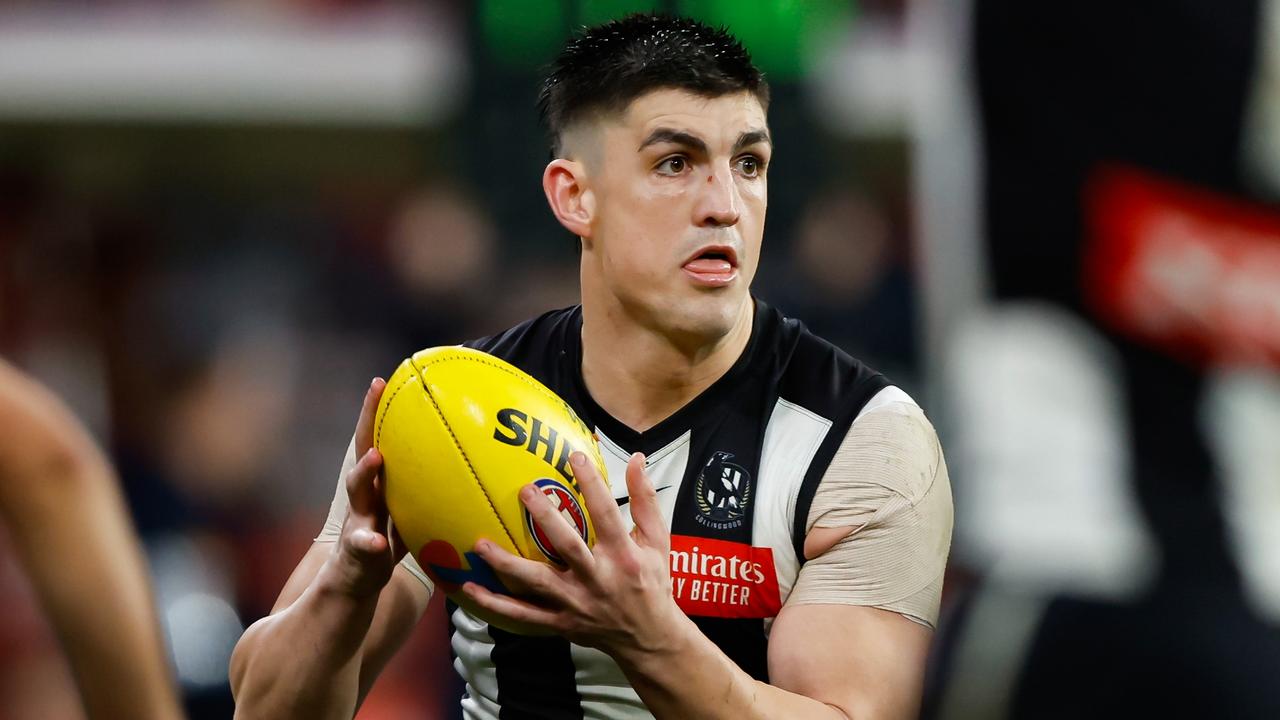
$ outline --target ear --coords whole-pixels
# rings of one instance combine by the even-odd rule
[[[562,158],[558,158],[549,163],[544,170],[542,181],[544,192],[551,208],[558,221],[569,231],[580,238],[591,238],[591,224],[594,214],[594,197],[586,182],[587,178],[584,163]]]

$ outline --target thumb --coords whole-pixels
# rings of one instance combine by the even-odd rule
[[[384,554],[389,546],[388,539],[382,534],[373,529],[362,527],[354,527],[348,536],[348,550],[361,561]]]

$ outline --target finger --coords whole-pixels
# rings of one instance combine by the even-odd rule
[[[635,453],[630,457],[626,470],[626,483],[631,501],[631,515],[637,529],[649,545],[659,545],[664,541],[669,544],[669,534],[659,504],[656,490],[645,472],[645,456],[641,453]]]
[[[559,632],[559,613],[511,596],[495,593],[474,582],[465,582],[462,589],[465,595],[481,608],[496,615],[521,623]]]
[[[582,452],[576,451],[569,457],[575,478],[586,503],[588,512],[599,541],[610,543],[616,543],[628,537],[619,509],[610,489],[595,467]]]
[[[356,464],[348,473],[345,479],[350,514],[364,519],[370,528],[377,529],[381,514],[385,514],[375,482],[382,463],[382,457],[377,449],[369,449],[361,456]]]
[[[590,574],[594,565],[594,558],[576,528],[571,525],[545,494],[534,485],[530,484],[521,489],[519,497],[537,525],[547,536],[556,552],[572,570],[580,574]]]
[[[529,594],[558,604],[563,600],[564,588],[564,581],[558,577],[552,567],[542,562],[527,559],[512,553],[488,540],[482,539],[475,544],[475,550],[499,577],[505,586],[523,594]]]
[[[355,443],[357,455],[362,455],[373,446],[373,438],[374,422],[381,396],[386,386],[386,382],[382,378],[374,377],[366,393],[357,423],[355,434]]]

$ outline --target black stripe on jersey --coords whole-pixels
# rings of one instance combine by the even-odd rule
[[[753,545],[755,516],[759,507],[757,490],[766,421],[776,401],[772,382],[735,382],[732,386],[733,392],[717,402],[714,413],[704,413],[705,420],[693,426],[688,460],[671,520],[671,533],[738,543],[747,546]],[[767,640],[762,619],[725,618],[696,616],[691,618],[701,631],[720,648],[740,667],[755,679],[768,683]],[[746,471],[745,512],[739,523],[724,523],[729,527],[718,527],[708,523],[699,508],[703,486],[719,480],[719,476],[708,476],[711,459],[716,455],[727,456],[724,460]],[[751,348],[758,346],[761,334],[767,338],[765,347],[771,347],[774,323],[759,317]],[[744,357],[770,357],[771,353],[749,351]]]
[[[780,379],[779,390],[781,397],[832,421],[832,425],[810,464],[800,487],[793,519],[793,541],[798,561],[802,566],[805,561],[803,549],[808,516],[817,487],[854,420],[865,405],[876,394],[890,385],[885,377],[831,344],[812,334],[798,320],[786,319],[782,322],[787,329],[784,333],[795,338],[785,365],[789,368],[805,368],[803,373],[787,373]]]
[[[499,719],[508,720],[582,720],[584,713],[576,682],[576,673],[568,641],[558,637],[536,637],[517,635],[489,625],[489,633],[495,643],[490,657],[495,667],[498,689]]]
[[[768,683],[768,639],[764,630],[764,621],[760,619],[748,619],[701,617],[691,618],[703,634],[720,648],[744,671],[754,679]]]
[[[850,402],[834,419],[833,423],[810,464],[798,492],[793,522],[793,541],[797,559],[801,567],[806,561],[804,550],[808,516],[818,487],[836,453],[860,411],[874,395],[889,386],[889,381],[881,375],[859,364],[858,371],[851,380],[855,386],[843,396]]]
[[[584,716],[569,642],[561,638],[521,636],[490,626],[489,633],[494,642],[490,657],[495,669],[498,691],[499,717],[503,720],[581,720]],[[586,422],[591,423],[581,406],[571,400],[575,378],[580,377],[579,355],[569,349],[577,347],[581,324],[581,309],[574,307],[546,313],[497,335],[466,342],[465,346],[487,352],[503,359],[531,375],[567,401]]]

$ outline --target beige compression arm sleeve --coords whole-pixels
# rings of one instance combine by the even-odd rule
[[[952,528],[952,499],[946,466],[935,431],[919,407],[911,402],[893,402],[864,414],[850,428],[816,492],[805,529],[852,527],[850,533],[821,555],[808,561],[802,568],[787,604],[846,604],[870,606],[893,611],[932,627],[936,623]]]
[[[347,494],[345,480],[349,472],[354,468],[356,461],[354,438],[347,450],[337,481],[335,492],[328,515],[320,532],[314,539],[315,542],[336,542],[340,536],[343,524],[347,514],[349,501]],[[414,557],[412,550],[401,559],[400,564],[416,578],[423,583],[429,592],[434,592],[434,584],[426,575]]]

